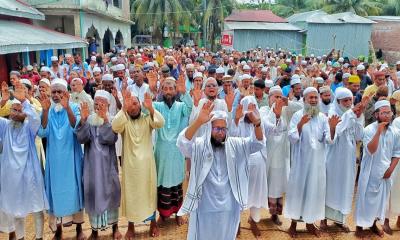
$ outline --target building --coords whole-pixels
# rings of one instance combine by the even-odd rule
[[[222,35],[222,41],[226,40],[223,45],[232,47],[236,50],[243,51],[260,46],[260,47],[265,48],[269,47],[270,48],[279,49],[277,48],[287,49],[291,51],[300,52],[303,44],[302,35],[299,31],[302,29],[288,23],[288,21],[274,14],[268,10],[241,10],[239,11],[235,11],[224,20],[224,31]]]
[[[44,22],[38,21],[34,23],[61,32],[81,37],[88,40],[90,50],[91,46],[92,38],[96,39],[97,47],[96,51],[103,53],[108,52],[116,45],[120,44],[130,48],[131,44],[131,32],[130,9],[129,0],[26,0],[33,6],[45,14],[46,18]],[[84,54],[89,54],[85,50]]]
[[[42,52],[46,51],[53,54],[53,49],[58,49],[62,50],[78,48],[85,48],[87,45],[86,41],[78,37],[65,34],[41,27],[32,25],[33,21],[44,21],[45,17],[44,14],[21,0],[0,0],[0,80],[7,80],[9,71],[20,69],[25,65],[36,63],[42,63],[47,59],[43,59]]]
[[[381,48],[383,55],[383,59],[389,63],[393,64],[400,60],[400,43],[399,39],[400,33],[400,16],[370,16],[369,19],[377,23],[373,25],[372,34],[372,38],[371,38],[373,46],[376,52]]]
[[[365,56],[369,56],[369,43],[371,36],[372,26],[375,22],[350,12],[339,13],[330,15],[325,12],[320,10],[305,12],[292,15],[287,20],[303,30],[305,35],[305,48],[308,54],[322,55],[328,53],[333,49],[340,50],[342,56],[346,56],[350,58],[356,58],[361,55]]]

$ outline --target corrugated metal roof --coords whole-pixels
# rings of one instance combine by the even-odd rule
[[[332,14],[331,16],[337,19],[346,23],[350,23],[365,24],[371,24],[375,23],[375,22],[369,19],[362,17],[351,12],[344,12],[342,13]]]
[[[87,46],[87,42],[81,38],[53,31],[42,27],[36,26],[14,21],[0,20],[0,54],[4,54],[18,52],[24,52],[51,49],[82,48]]]
[[[366,18],[357,15],[351,12],[346,12],[334,14],[328,14],[325,12],[321,10],[314,10],[316,11],[312,11],[295,14],[287,18],[290,23],[302,22],[311,23],[318,23],[337,24],[346,23],[367,24],[371,24],[376,23]]]
[[[21,0],[0,0],[0,15],[14,16],[17,17],[33,19],[44,20],[45,19],[45,15],[33,7],[26,3]]]
[[[267,10],[240,10],[236,11],[233,11],[232,14],[225,18],[225,21],[246,22],[264,22],[281,23],[285,23],[288,21],[287,20],[276,15],[271,11]]]
[[[251,30],[271,30],[290,31],[300,31],[301,29],[291,24],[287,23],[279,23],[259,22],[225,22],[225,30],[232,30],[239,29],[244,30],[242,29]]]
[[[375,21],[389,21],[400,22],[400,16],[368,16],[367,18],[372,20]]]

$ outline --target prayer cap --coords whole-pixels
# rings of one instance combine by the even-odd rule
[[[230,75],[227,75],[223,76],[223,77],[222,81],[225,82],[232,82],[233,81],[233,77]]]
[[[200,72],[195,72],[193,76],[193,79],[198,78],[203,78],[203,74]]]
[[[307,96],[306,95],[313,92],[318,93],[318,90],[314,87],[308,87],[304,90],[303,95],[303,96]]]
[[[23,104],[17,99],[15,98],[11,101],[11,105],[16,104]]]
[[[212,115],[211,122],[212,122],[216,120],[223,120],[227,122],[228,118],[227,112],[225,111],[215,110],[217,111],[212,111],[213,117]]]
[[[243,70],[251,70],[250,66],[248,65],[244,65],[243,68]]]
[[[194,69],[194,65],[192,64],[187,64],[186,67],[187,70],[193,70]]]
[[[358,75],[351,75],[348,80],[348,83],[360,83],[361,81]]]
[[[331,61],[327,61],[327,65],[330,66],[332,65],[332,62]]]
[[[352,92],[348,89],[344,87],[340,87],[336,89],[335,92],[336,99],[352,98],[353,96]]]
[[[49,80],[46,78],[44,78],[40,80],[39,83],[42,82],[48,85],[49,87],[51,85]]]
[[[45,66],[44,65],[41,69],[42,72],[49,72],[50,73],[51,72],[49,67]]]
[[[125,70],[125,68],[124,64],[117,64],[115,67],[115,71],[121,71]]]
[[[274,84],[272,80],[265,80],[265,87],[270,87],[270,88],[274,86]]]
[[[52,56],[51,59],[52,63],[54,61],[58,61],[58,57],[56,56]]]
[[[26,79],[22,79],[19,81],[23,84],[25,84],[31,87],[32,87],[32,84],[30,80]]]
[[[65,56],[64,54],[65,58],[69,58],[73,56],[70,54],[65,54]]]
[[[102,81],[113,81],[114,79],[112,74],[104,74],[102,77]]]
[[[318,84],[323,84],[324,83],[324,79],[321,77],[316,77],[315,79]]]
[[[348,68],[350,66],[348,65],[350,64],[347,63],[343,64],[344,69],[345,68]]]
[[[101,69],[98,67],[94,67],[93,69],[93,73],[100,72],[101,74]]]
[[[301,82],[300,77],[296,76],[298,77],[294,77],[294,75],[291,79],[290,84],[292,86],[298,84],[302,83]]]
[[[96,61],[96,56],[92,56],[91,59],[91,61]]]
[[[363,64],[359,64],[356,69],[358,71],[360,71],[365,70],[365,66]]]
[[[216,69],[216,73],[219,74],[224,74],[225,72],[224,68],[220,67]]]
[[[269,96],[270,96],[274,93],[278,93],[283,94],[281,87],[278,85],[271,87],[269,91]]]
[[[32,71],[33,70],[33,66],[31,65],[29,65],[26,67],[27,71]]]
[[[291,63],[291,60],[290,59],[286,59],[285,63],[286,62],[287,63]]]
[[[400,61],[398,61],[397,60],[396,65],[400,65]]]
[[[345,79],[350,77],[352,75],[349,73],[344,73],[342,77],[342,79]]]
[[[261,72],[265,72],[263,73],[268,72],[268,68],[267,67],[263,67],[261,70]]]
[[[117,57],[112,57],[111,60],[112,62],[116,62],[118,60]]]
[[[108,92],[104,90],[97,90],[95,93],[95,94],[94,98],[99,97],[106,99],[109,104],[110,104],[111,98],[111,94]]]
[[[74,66],[72,70],[75,71],[80,71],[80,68],[77,66],[75,66],[75,68]]]
[[[378,101],[375,103],[374,108],[375,111],[382,107],[390,107],[390,102],[387,100],[381,100],[379,101]]]
[[[75,81],[79,81],[82,85],[83,83],[83,82],[81,78],[73,78],[71,82]]]
[[[344,62],[344,58],[342,57],[341,56],[338,60],[339,63],[343,63]]]
[[[252,79],[252,77],[248,74],[243,74],[241,79],[243,80],[246,79]]]
[[[301,63],[301,65],[307,65],[307,61],[306,60],[302,60]]]
[[[59,78],[55,78],[51,83],[51,87],[60,86],[64,88],[66,91],[68,86],[68,85],[66,81],[63,79]]]
[[[320,95],[321,94],[326,92],[330,92],[330,90],[329,86],[323,86],[319,88]]]

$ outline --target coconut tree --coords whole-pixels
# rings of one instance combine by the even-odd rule
[[[382,7],[383,9],[382,3],[372,0],[325,0],[325,6],[322,8],[329,13],[332,13],[345,12],[349,11],[361,16],[378,15],[382,12]]]

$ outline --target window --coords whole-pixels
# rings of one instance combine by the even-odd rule
[[[121,8],[122,6],[121,7],[122,3],[121,5],[122,0],[113,0],[113,6],[116,7]]]

